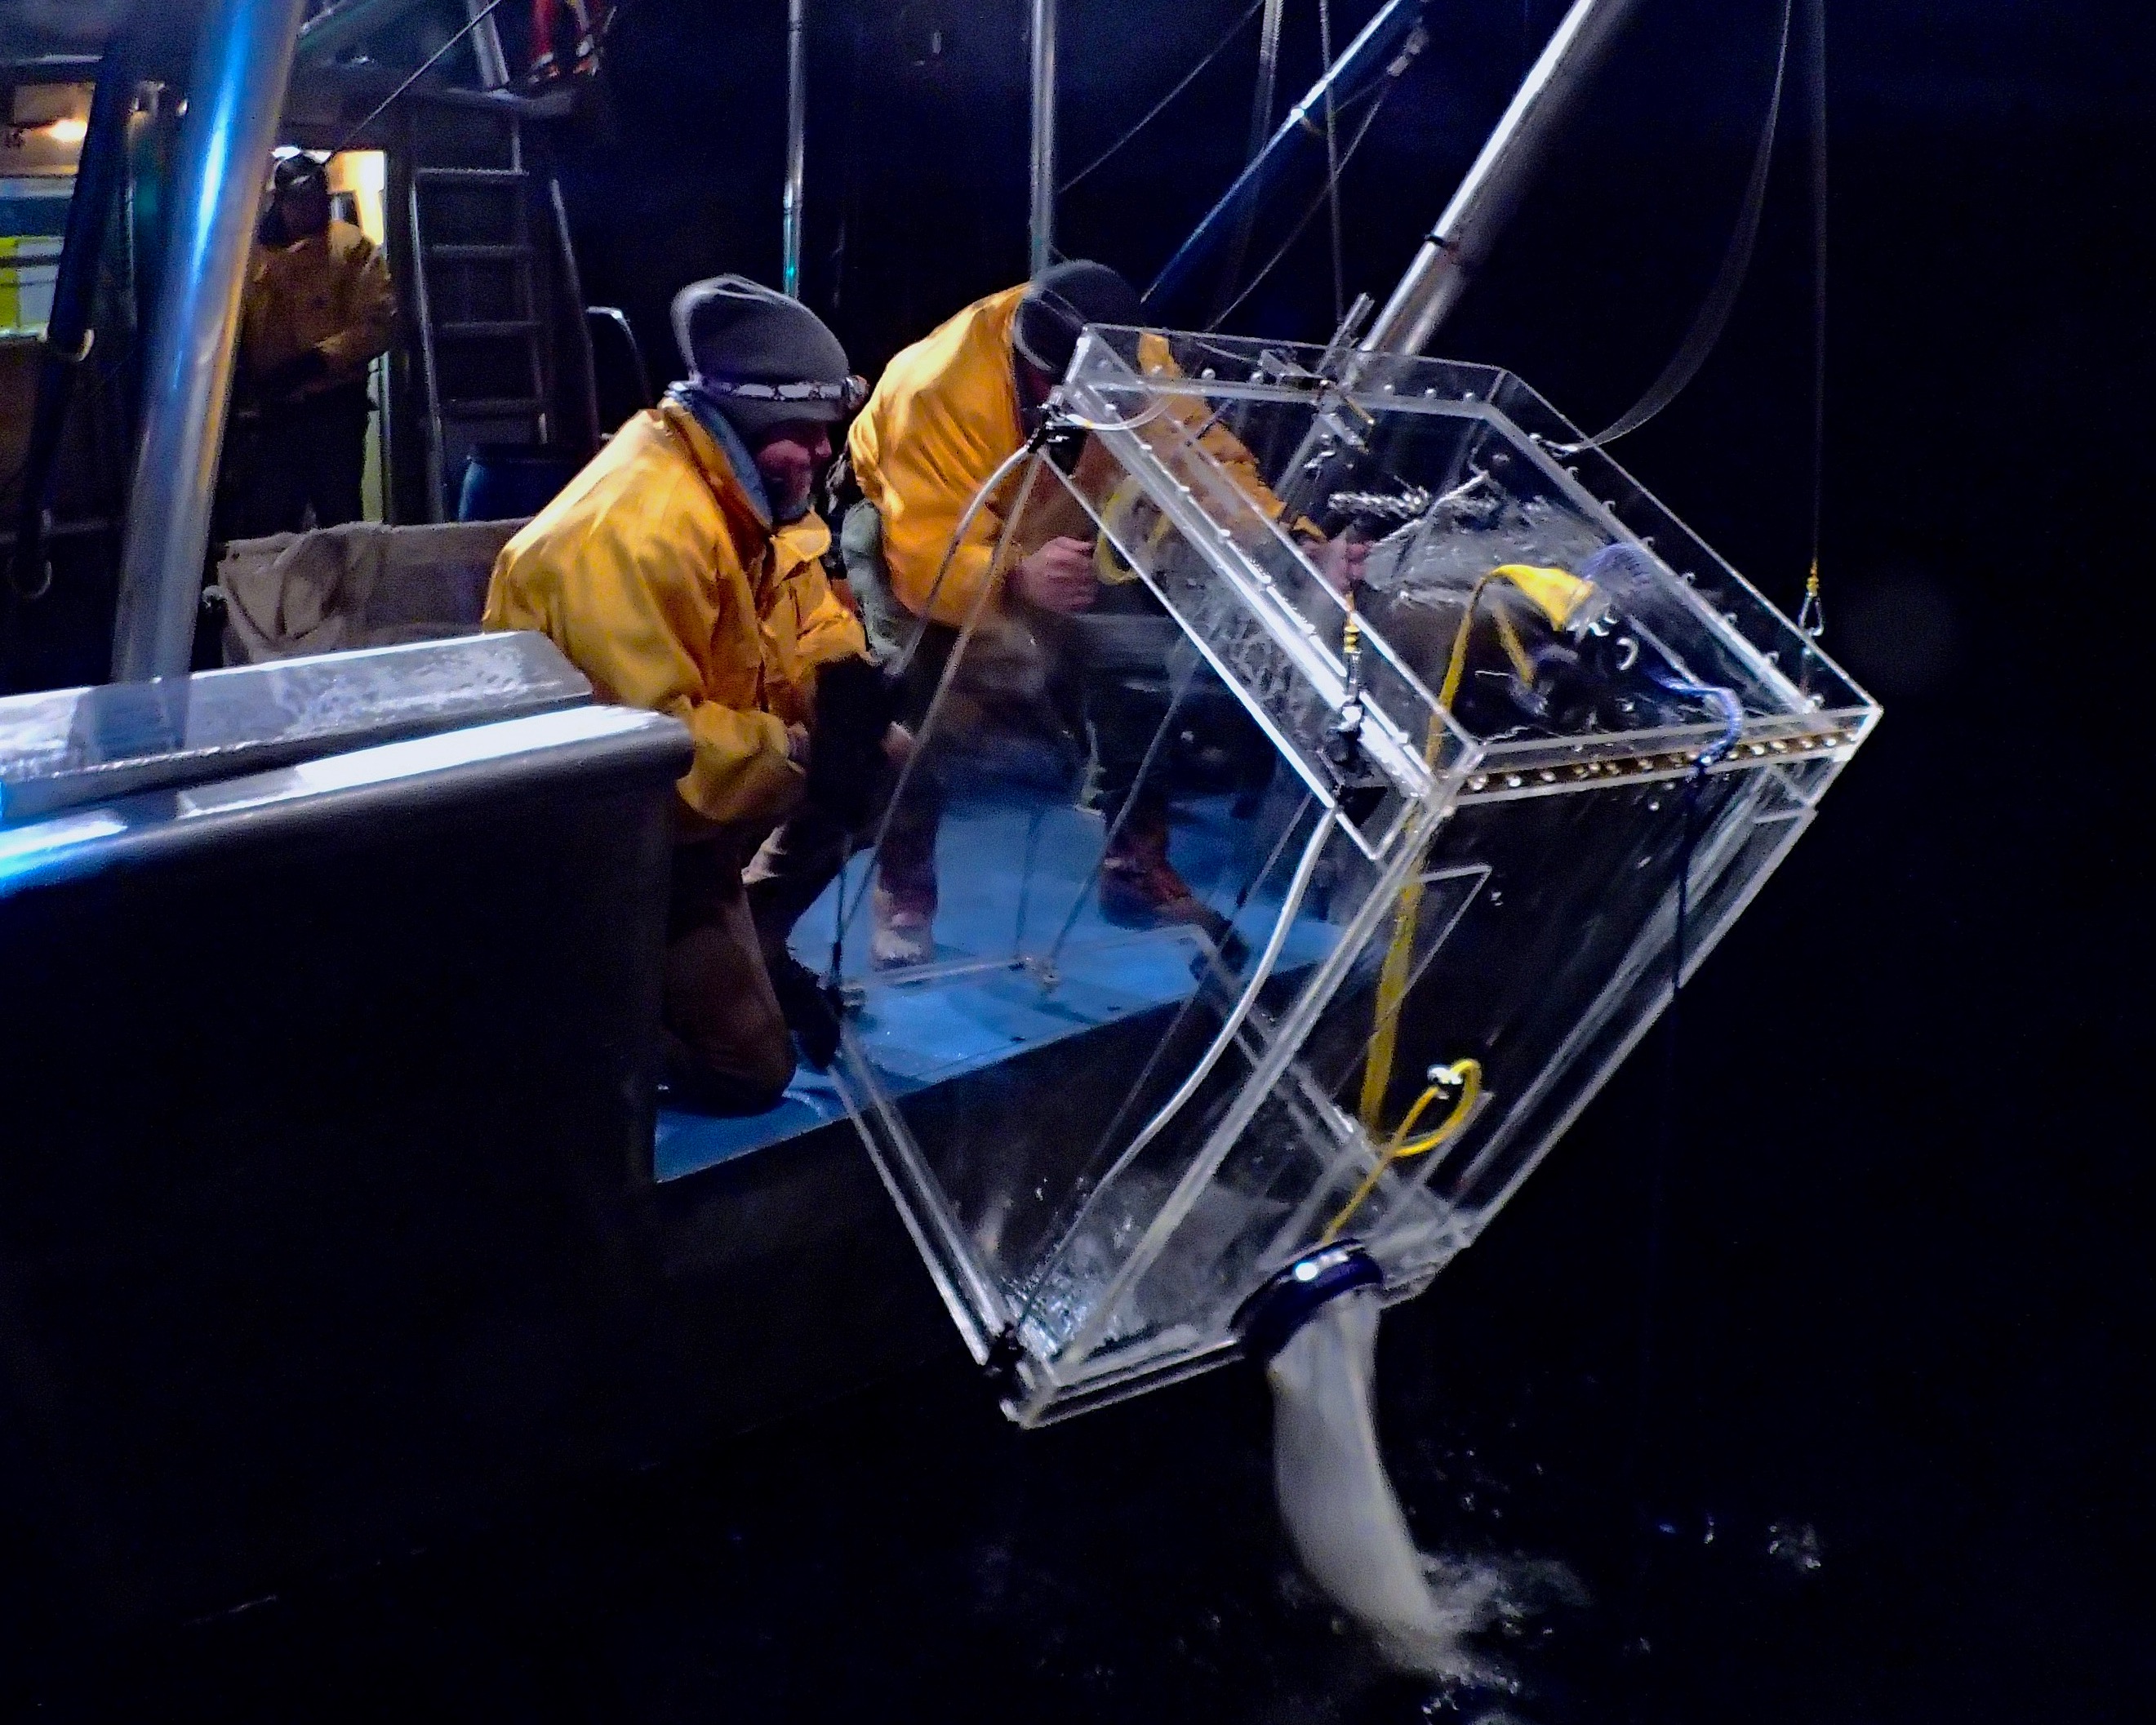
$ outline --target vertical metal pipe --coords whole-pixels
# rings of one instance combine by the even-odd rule
[[[505,52],[489,0],[465,0],[465,11],[471,29],[471,44],[481,87],[494,90],[506,87],[511,80]]]
[[[18,526],[10,573],[17,595],[41,594],[48,580],[43,531],[67,413],[77,373],[90,352],[91,323],[102,247],[112,215],[115,196],[126,179],[127,127],[136,94],[131,39],[125,31],[115,35],[100,59],[66,225],[50,314],[39,364],[36,396],[22,473]]]
[[[1553,133],[1637,0],[1577,0],[1547,45],[1363,341],[1363,350],[1419,353],[1455,305],[1494,244],[1546,151]]]
[[[801,282],[807,105],[806,0],[788,0],[788,131],[785,181],[783,196],[783,242],[782,288],[784,294],[798,300],[802,296]]]
[[[580,272],[559,177],[550,174],[547,182],[565,287],[574,321],[587,433],[587,450],[596,451],[604,434],[598,398],[595,358]]]
[[[1031,0],[1031,195],[1029,270],[1037,278],[1053,263],[1057,172],[1056,141],[1056,0]]]
[[[217,468],[227,414],[228,386],[249,252],[305,0],[213,0],[202,23],[176,179],[173,223],[143,385],[143,424],[131,486],[112,672],[120,681],[186,673],[189,666]]]

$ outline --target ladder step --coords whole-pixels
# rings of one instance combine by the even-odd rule
[[[512,261],[531,258],[536,249],[528,244],[490,244],[439,243],[427,244],[425,250],[429,259],[447,262]]]
[[[445,419],[492,418],[534,416],[544,410],[547,403],[536,398],[445,399],[440,404],[440,416]]]
[[[441,322],[434,326],[434,334],[439,339],[478,339],[506,337],[530,334],[542,326],[536,319],[511,319],[507,320]]]
[[[513,186],[528,182],[533,177],[525,170],[511,168],[435,167],[413,170],[414,182],[423,184],[445,183],[470,185],[484,184]]]

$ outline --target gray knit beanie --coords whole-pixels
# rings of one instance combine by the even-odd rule
[[[1081,333],[1088,324],[1127,326],[1141,322],[1143,313],[1139,296],[1123,277],[1108,266],[1088,259],[1072,259],[1055,264],[1034,280],[1020,303],[1014,322],[1013,345],[1019,355],[1050,379],[1062,380],[1070,364]]]
[[[815,314],[801,303],[739,275],[727,275],[694,282],[679,291],[672,304],[672,321],[680,351],[701,390],[751,442],[776,424],[801,421],[835,422],[859,407],[865,389],[850,373],[847,355],[839,340]]]

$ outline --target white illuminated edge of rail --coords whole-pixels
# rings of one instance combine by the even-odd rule
[[[654,726],[661,716],[629,706],[588,706],[470,726],[436,735],[377,745],[218,783],[190,788],[165,796],[149,792],[140,808],[121,805],[58,815],[12,830],[0,828],[0,878],[79,846],[141,829],[226,814],[311,796],[354,790],[501,759],[521,753],[603,740]]]

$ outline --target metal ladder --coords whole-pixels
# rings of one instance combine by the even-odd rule
[[[443,521],[449,506],[447,487],[451,463],[484,441],[547,444],[553,403],[545,295],[532,214],[536,177],[526,167],[521,124],[510,116],[507,167],[418,167],[411,175],[408,208],[417,316],[429,419],[428,470],[429,519]]]

